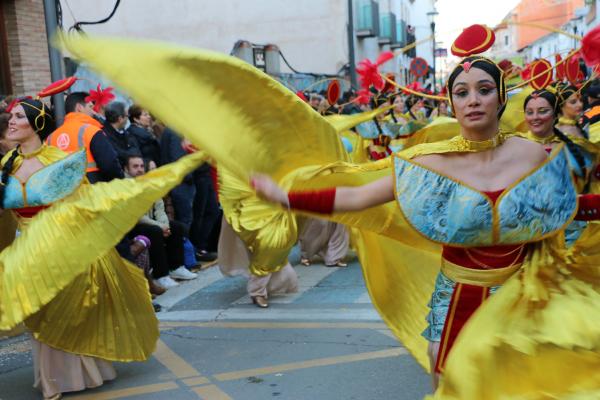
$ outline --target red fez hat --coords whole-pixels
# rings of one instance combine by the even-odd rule
[[[338,80],[332,80],[328,86],[327,91],[327,100],[330,105],[331,105],[335,104],[338,100],[340,96],[341,91],[340,84]]]
[[[565,79],[566,75],[565,67],[565,63],[560,63],[562,62],[562,58],[560,54],[556,54],[555,57],[555,63],[559,65],[556,66],[556,79],[560,81],[562,81]]]
[[[476,24],[464,29],[462,33],[458,36],[452,45],[451,50],[452,54],[461,57],[467,57],[471,55],[483,53],[493,45],[495,40],[495,35],[493,31],[485,25]]]
[[[567,78],[572,85],[577,86],[584,78],[583,72],[581,71],[579,62],[580,58],[579,52],[574,53],[566,63],[565,72]]]
[[[531,69],[531,73],[532,77],[538,77],[533,79],[530,83],[533,88],[537,90],[543,89],[551,82],[553,77],[553,73],[552,66],[550,62],[544,59],[540,59],[532,63]]]
[[[77,81],[77,77],[71,77],[62,79],[55,82],[45,88],[37,94],[37,98],[41,98],[54,95],[62,92],[68,89]]]

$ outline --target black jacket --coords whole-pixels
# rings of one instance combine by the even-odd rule
[[[144,159],[154,161],[157,165],[161,165],[161,159],[160,146],[158,141],[152,133],[140,126],[133,124],[131,124],[127,130],[128,133],[135,138],[139,146],[139,148]]]
[[[116,153],[114,149],[106,135],[103,131],[100,131],[94,135],[90,143],[90,150],[96,162],[99,172],[89,172],[87,176],[91,184],[100,181],[109,181],[113,179],[120,179],[124,178],[124,174]]]
[[[122,166],[125,166],[129,156],[138,156],[142,157],[141,151],[136,139],[131,134],[126,131],[120,133],[116,131],[110,123],[106,123],[103,128],[111,144],[117,153],[120,162]]]

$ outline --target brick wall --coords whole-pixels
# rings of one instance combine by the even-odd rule
[[[10,73],[13,93],[19,95],[33,95],[51,83],[48,53],[48,47],[44,15],[43,0],[4,0],[2,5],[5,22]]]

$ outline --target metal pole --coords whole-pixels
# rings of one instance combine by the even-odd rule
[[[355,60],[354,37],[354,30],[353,7],[353,0],[348,0],[348,38],[349,60],[349,67],[350,79],[352,88],[356,89],[358,87],[357,83],[356,64]]]
[[[57,17],[56,2],[57,0],[44,0],[44,9],[46,29],[48,41],[48,47],[51,77],[53,82],[63,78],[62,63],[62,57],[60,52],[50,44],[51,39],[58,28]],[[55,118],[57,125],[62,124],[65,113],[64,100],[64,95],[61,93],[53,96]]]
[[[435,22],[431,22],[431,26],[433,39],[432,47],[433,51],[433,83],[432,92],[434,92],[435,94],[436,88],[436,58],[435,49],[436,45],[435,32]]]

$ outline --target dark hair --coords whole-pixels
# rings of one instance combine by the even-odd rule
[[[42,101],[26,98],[18,102],[23,108],[30,125],[43,142],[56,128],[53,112]]]
[[[467,62],[470,63],[472,68],[477,68],[489,74],[493,79],[497,87],[498,99],[501,106],[500,110],[498,112],[498,118],[499,120],[504,111],[506,103],[506,89],[503,70],[498,65],[488,58],[475,55],[477,56],[470,56],[463,59],[452,72],[449,77],[447,83],[447,91],[451,109],[455,115],[454,111],[452,95],[452,88],[454,82],[460,73],[464,71],[463,63]]]
[[[558,85],[557,89],[557,93],[558,103],[557,110],[560,112],[564,104],[570,96],[577,93],[578,92],[578,88],[572,85]]]
[[[135,104],[131,106],[130,105],[128,112],[129,121],[134,124],[135,120],[135,119],[139,119],[141,116],[144,110],[140,105]]]
[[[85,98],[89,96],[89,93],[85,92],[75,92],[68,94],[65,100],[65,112],[68,113],[75,112],[76,106],[80,104],[85,106],[86,104]]]
[[[118,121],[119,117],[126,117],[126,106],[123,102],[115,101],[108,104],[105,109],[105,117],[108,123],[114,123]]]
[[[2,167],[0,179],[0,208],[4,208],[5,189],[8,182],[9,175],[12,171],[15,159],[18,155],[19,146],[12,150],[11,154],[7,161]]]
[[[414,105],[418,103],[421,99],[419,96],[415,95],[410,95],[405,101],[405,103],[406,107],[410,110]]]
[[[558,119],[559,108],[561,103],[558,96],[547,90],[542,89],[540,90],[536,90],[526,97],[523,108],[525,109],[530,100],[540,97],[545,99],[552,107],[554,115],[553,132],[555,136],[563,142],[564,142],[568,149],[575,159],[582,172],[585,177],[587,174],[587,169],[585,165],[585,158],[578,145],[577,145],[566,135],[555,126]],[[584,193],[588,191],[589,187],[589,182],[585,184]]]
[[[529,101],[535,98],[541,97],[545,99],[552,107],[556,119],[558,114],[559,108],[559,100],[557,96],[553,93],[549,91],[544,89],[539,89],[541,90],[536,90],[529,94],[524,101],[523,108],[525,110]]]
[[[125,166],[128,167],[129,165],[130,160],[136,158],[142,159],[143,162],[146,167],[146,161],[141,154],[136,153],[134,154],[129,154],[125,159]]]

